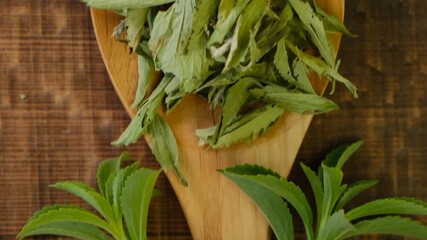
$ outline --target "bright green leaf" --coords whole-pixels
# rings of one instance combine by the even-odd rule
[[[363,145],[363,141],[357,141],[357,142],[345,144],[342,144],[331,151],[327,154],[325,159],[324,162],[325,165],[331,167],[335,167],[339,169],[341,169],[350,157]]]
[[[104,198],[107,200],[110,205],[112,205],[114,204],[113,187],[113,183],[115,179],[116,175],[114,174],[115,175],[110,175],[107,180],[105,185],[106,190]],[[113,207],[114,209],[114,206]],[[116,216],[117,218],[117,215]]]
[[[421,222],[415,221],[409,218],[403,218],[399,216],[385,216],[387,217],[376,218],[371,220],[367,220],[359,222],[354,225],[356,229],[353,231],[346,234],[346,238],[352,237],[360,235],[373,234],[383,234],[396,235],[421,239],[427,239],[427,226],[423,225]]]
[[[348,188],[343,194],[340,198],[336,206],[335,207],[336,210],[339,210],[345,206],[351,200],[362,192],[376,185],[379,182],[376,180],[367,180],[365,181],[361,181],[357,182],[349,187]]]
[[[76,181],[67,181],[63,182],[59,182],[50,186],[52,187],[66,191],[73,194],[78,197],[82,199],[90,205],[95,209],[105,218],[110,221],[114,221],[115,218],[113,210],[108,201],[92,188],[84,183]]]
[[[324,226],[318,234],[316,239],[327,240],[336,240],[340,239],[347,234],[355,229],[353,225],[345,218],[344,211],[341,210],[332,214],[327,220]]]
[[[292,220],[292,217],[286,203],[284,203],[281,197],[266,187],[265,184],[260,183],[257,176],[248,176],[241,172],[242,168],[248,168],[248,172],[254,174],[253,169],[259,167],[246,165],[237,167],[241,169],[238,173],[234,172],[234,168],[225,169],[222,173],[239,186],[258,206],[266,217],[278,240],[287,240],[294,239]]]
[[[343,172],[336,168],[331,168],[323,164],[322,163],[321,170],[322,168],[323,184],[323,197],[322,212],[320,221],[319,226],[319,231],[323,231],[325,227],[326,222],[328,218],[331,214],[335,205],[339,198],[346,188],[345,186],[341,186],[343,176]]]
[[[303,170],[306,176],[309,181],[311,187],[315,198],[316,206],[317,226],[320,222],[321,220],[322,219],[326,217],[321,214],[323,214],[322,209],[324,198],[323,188],[321,180],[316,174],[315,172],[308,167],[302,163],[301,162],[301,167]]]
[[[39,212],[35,213],[34,217],[30,219],[26,225],[22,229],[17,238],[22,238],[26,236],[32,235],[31,232],[37,232],[37,229],[42,229],[46,226],[51,226],[56,223],[65,222],[70,222],[81,223],[101,228],[102,229],[117,237],[117,234],[112,230],[108,223],[103,220],[94,214],[86,210],[80,208],[76,206],[62,205],[56,205],[52,206],[46,207]]]
[[[293,183],[286,180],[277,176],[269,174],[267,170],[258,171],[261,167],[257,166],[246,165],[237,167],[228,168],[223,171],[228,177],[227,173],[231,173],[240,175],[238,177],[245,180],[248,186],[258,186],[275,194],[283,198],[292,206],[296,209],[302,220],[304,224],[308,239],[313,239],[313,232],[312,228],[313,220],[313,214],[310,207],[305,195],[300,188]]]
[[[146,233],[148,210],[155,184],[160,171],[156,171],[148,169],[139,169],[127,178],[122,191],[122,196],[121,205],[123,212],[123,214],[131,239],[138,239],[142,240],[146,239]]]
[[[98,228],[89,224],[76,222],[52,222],[27,231],[25,233],[23,232],[20,233],[17,238],[20,239],[31,236],[42,235],[54,235],[65,236],[85,240],[109,240],[110,238],[103,232]]]
[[[127,177],[128,177],[133,173],[139,169],[140,165],[137,161],[135,163],[125,168],[120,170],[116,175],[112,184],[113,205],[113,207],[115,214],[118,218],[122,218],[121,205],[122,190]]]
[[[103,197],[106,198],[107,194],[107,182],[110,176],[112,175],[114,176],[120,169],[120,165],[123,159],[128,159],[129,157],[126,151],[118,158],[115,158],[102,161],[99,165],[97,171],[97,177],[98,187]]]
[[[346,213],[346,218],[350,221],[370,216],[380,215],[401,214],[408,215],[406,214],[415,215],[427,215],[427,204],[413,199],[405,198],[389,198],[385,199],[380,199],[369,202],[362,205],[353,209]]]
[[[362,141],[358,141],[353,143],[347,144],[343,144],[334,149],[328,153],[324,161],[324,164],[330,167],[335,167],[339,169],[341,169],[343,166],[352,155],[362,146],[364,142]]]

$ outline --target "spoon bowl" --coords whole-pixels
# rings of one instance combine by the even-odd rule
[[[251,200],[235,185],[224,176],[217,172],[217,170],[244,163],[262,165],[275,171],[284,176],[288,176],[303,138],[312,119],[312,115],[304,115],[292,113],[286,113],[265,136],[260,137],[250,143],[243,143],[234,145],[226,149],[212,150],[198,146],[198,139],[195,133],[196,129],[212,126],[217,120],[212,113],[206,100],[196,95],[187,96],[171,113],[164,115],[176,138],[179,149],[181,169],[188,183],[187,187],[183,186],[173,172],[166,170],[166,174],[181,204],[192,234],[193,238],[199,240],[240,239],[251,240],[249,239],[264,240],[271,238],[267,221]],[[134,98],[134,93],[137,86],[137,61],[136,56],[130,55],[127,46],[111,38],[113,28],[120,22],[121,17],[109,11],[104,10],[92,9],[92,20],[101,54],[115,89],[126,110],[132,118],[135,114],[135,110],[131,108]],[[342,20],[344,13],[344,0],[317,0],[317,4],[324,10]],[[326,80],[319,80],[314,74],[310,74],[310,78],[316,83],[314,87],[318,92],[323,92],[327,84]],[[332,43],[337,51],[340,41],[340,34],[333,34],[331,38]]]

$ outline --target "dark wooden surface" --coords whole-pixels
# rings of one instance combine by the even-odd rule
[[[109,144],[126,126],[129,120],[111,86],[96,44],[88,9],[76,0],[0,0],[0,240],[13,238],[33,212],[48,204],[57,203],[81,203],[68,194],[48,188],[49,184],[59,181],[73,179],[95,184],[95,170],[100,160],[119,155],[121,151],[128,150],[135,159],[142,160],[144,166],[158,167],[143,140],[130,148],[116,149]],[[340,143],[363,138],[367,142],[345,168],[348,181],[369,178],[381,179],[380,185],[356,200],[355,205],[373,198],[392,196],[411,196],[427,202],[427,100],[425,93],[427,86],[427,0],[349,0],[347,4],[346,22],[350,29],[357,34],[359,38],[344,38],[340,53],[342,59],[341,72],[358,85],[360,98],[355,100],[340,86],[332,97],[342,106],[340,111],[316,117],[301,149],[298,159],[314,167],[330,148]],[[149,229],[150,239],[191,239],[185,220],[175,197],[165,177],[161,176],[158,187],[163,190],[163,195],[154,201],[151,209]],[[295,167],[291,177],[295,181],[304,182],[299,169]],[[401,239],[399,238],[370,236],[362,239]],[[426,224],[427,218],[419,218]]]

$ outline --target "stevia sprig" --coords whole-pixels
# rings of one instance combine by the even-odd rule
[[[305,195],[299,187],[275,173],[263,167],[255,165],[241,165],[225,169],[221,171],[228,178],[239,186],[259,207],[266,217],[278,239],[283,240],[294,240],[292,217],[288,206],[294,208],[304,224],[307,240],[341,240],[356,236],[370,234],[385,234],[405,236],[420,239],[427,239],[427,227],[420,222],[401,215],[427,215],[427,203],[415,199],[394,197],[374,200],[352,209],[347,209],[347,203],[364,191],[379,182],[374,180],[360,181],[348,186],[342,183],[343,173],[341,169],[350,156],[361,146],[362,142],[360,141],[355,143],[342,145],[330,152],[320,166],[317,173],[303,164],[301,166],[311,186],[315,199],[315,206],[311,208]]]
[[[142,168],[140,168],[138,161],[125,168],[120,168],[121,163],[129,160],[127,153],[123,153],[120,157],[103,161],[98,168],[97,179],[99,192],[95,191],[92,187],[81,182],[75,181],[60,182],[52,185],[51,187],[66,191],[80,198],[96,210],[97,214],[74,205],[54,205],[45,207],[34,215],[21,230],[17,237],[18,239],[22,239],[26,237],[38,235],[58,235],[72,237],[77,239],[92,240],[107,240],[111,239],[122,240],[133,239],[137,240],[146,239],[147,218],[149,205],[151,200],[157,193],[154,187],[158,176],[161,171]]]

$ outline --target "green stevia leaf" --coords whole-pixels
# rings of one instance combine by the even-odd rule
[[[370,216],[381,215],[399,214],[422,215],[427,215],[427,204],[420,201],[414,199],[404,198],[388,198],[386,199],[380,199],[369,202],[362,205],[351,210],[346,213],[346,218],[350,221]]]
[[[127,29],[126,33],[126,39],[130,48],[131,48],[135,51],[140,42],[144,26],[145,23],[147,18],[147,14],[149,10],[149,8],[139,8],[137,9],[128,9],[127,14],[127,16],[125,20],[125,25]]]
[[[113,210],[108,201],[92,188],[84,183],[76,181],[67,181],[63,182],[59,182],[50,186],[52,187],[66,191],[73,194],[86,202],[95,209],[105,218],[110,221],[114,221],[115,217]]]
[[[266,217],[275,234],[278,239],[283,240],[294,239],[292,220],[292,217],[286,203],[284,203],[281,197],[266,187],[265,184],[260,183],[259,176],[253,175],[255,168],[260,168],[258,166],[243,165],[236,168],[240,168],[238,172],[234,172],[234,168],[228,168],[221,172],[240,187],[258,206]],[[243,168],[247,168],[248,173],[252,175],[247,176],[243,171],[242,173]]]
[[[248,77],[253,78],[262,83],[273,82],[277,82],[278,78],[279,78],[277,73],[276,72],[273,68],[274,68],[273,64],[265,62],[260,62],[250,66],[250,67],[243,70],[242,72],[240,68],[237,72],[239,75],[235,78],[239,78]]]
[[[194,15],[192,34],[191,34],[188,48],[193,49],[195,45],[199,45],[201,42],[205,47],[207,39],[207,29],[209,26],[212,17],[213,17],[217,10],[220,0],[200,0],[195,4],[197,4],[196,11]]]
[[[120,157],[106,160],[102,161],[99,165],[97,171],[97,177],[98,187],[103,197],[106,198],[108,190],[107,187],[107,182],[110,176],[112,175],[114,176],[120,169],[120,165],[122,161],[130,160],[127,152],[123,152]]]
[[[310,81],[308,77],[309,72],[305,65],[298,59],[295,59],[293,63],[293,72],[295,76],[296,80],[296,82],[290,82],[295,84],[298,88],[305,92],[310,94],[317,95],[317,94],[313,88]]]
[[[283,78],[288,81],[295,82],[296,82],[292,74],[287,51],[286,47],[286,43],[284,39],[281,39],[278,43],[276,52],[274,56],[274,63],[276,68],[282,77]]]
[[[256,165],[244,164],[242,165],[238,165],[224,169],[225,170],[220,170],[218,171],[222,173],[225,171],[229,173],[241,175],[245,175],[247,177],[262,175],[266,175],[278,178],[282,177],[277,173],[272,170],[259,165]]]
[[[176,7],[176,3],[175,3],[165,11],[158,11],[154,18],[153,24],[150,35],[151,35],[148,45],[153,57],[155,57],[162,47],[167,44],[173,32],[173,28],[171,28],[171,24],[173,24],[175,7]],[[178,12],[179,15],[179,11]]]
[[[165,91],[166,96],[165,100],[166,106],[166,114],[170,112],[180,101],[183,98],[189,94],[182,90],[180,85],[181,83],[180,79],[174,77],[168,85],[166,86]]]
[[[319,176],[305,165],[301,164],[313,190],[317,207],[317,224],[315,237],[312,221],[313,214],[303,192],[295,185],[282,178],[276,173],[271,170],[255,165],[242,165],[228,168],[220,171],[239,186],[242,190],[252,198],[266,217],[275,232],[277,239],[294,239],[292,232],[287,232],[293,230],[292,219],[286,204],[292,205],[301,217],[306,229],[307,234],[306,238],[310,240],[316,239],[323,240],[341,240],[360,235],[369,234],[390,234],[423,239],[427,239],[427,226],[423,226],[422,223],[398,216],[390,216],[378,218],[371,218],[379,215],[398,214],[427,215],[427,203],[409,198],[397,198],[381,199],[370,202],[351,210],[346,215],[340,207],[362,191],[376,184],[376,181],[362,181],[352,185],[346,192],[347,186],[341,184],[343,177],[342,169],[327,166],[324,161],[319,169]],[[334,158],[338,159],[344,156],[344,160],[334,160],[342,165],[358,147],[357,144],[348,145],[340,151],[334,150],[335,154]],[[205,135],[212,135],[213,129],[204,129]],[[357,222],[356,220],[367,217],[371,219]],[[281,196],[287,203],[279,202]]]
[[[337,81],[343,83],[356,99],[358,97],[357,92],[357,88],[347,79],[338,73],[337,70],[329,66],[322,60],[316,57],[304,53],[300,51],[294,46],[289,42],[287,42],[287,44],[294,53],[299,56],[303,63],[305,64],[312,70],[322,77],[324,76],[328,76]]]
[[[164,90],[167,95],[169,95],[176,91],[178,91],[180,86],[180,79],[175,77],[172,78],[172,79],[165,88]]]
[[[341,186],[343,176],[343,172],[336,168],[331,168],[323,164],[322,163],[321,170],[322,168],[323,184],[323,188],[324,196],[323,194],[322,215],[321,213],[322,218],[319,224],[319,229],[324,230],[325,224],[328,218],[331,214],[336,203],[346,188],[346,186]]]
[[[324,217],[322,213],[322,208],[324,200],[324,196],[322,183],[320,179],[313,170],[312,170],[308,167],[302,163],[301,162],[301,167],[303,170],[307,178],[308,179],[314,195],[316,204],[316,208],[317,224],[319,224],[321,219],[325,218]]]
[[[112,184],[113,204],[113,208],[116,216],[120,218],[122,217],[121,204],[122,190],[125,182],[128,177],[140,168],[140,163],[136,162],[131,165],[125,168],[120,170],[116,175]]]
[[[218,127],[215,126],[211,127],[203,129],[197,129],[196,132],[196,136],[200,137],[199,138],[199,146],[203,146],[210,143],[212,139],[212,137],[215,133],[217,128]]]
[[[347,234],[355,230],[355,227],[345,218],[344,211],[341,210],[332,214],[327,220],[324,226],[317,236],[317,239],[328,240],[336,240],[341,239]]]
[[[279,179],[269,176],[259,176],[258,181],[263,181],[261,183],[264,187],[269,189],[283,198],[291,205],[294,207],[300,216],[304,224],[306,233],[308,239],[312,239],[314,234],[312,229],[313,219],[313,214],[304,193],[302,192],[300,188],[293,183],[287,181],[283,179]]]
[[[110,175],[107,180],[105,185],[106,190],[104,198],[106,199],[111,206],[114,204],[113,199],[114,198],[113,193],[112,187],[116,176],[114,175]],[[117,220],[117,215],[115,215],[116,217]],[[114,209],[114,206],[113,207]]]
[[[220,43],[224,42],[225,37],[230,31],[235,24],[238,18],[244,10],[246,6],[251,0],[221,0],[218,10],[218,13],[216,25],[214,27],[214,31],[211,36],[207,44],[209,46],[210,46],[216,43]]]
[[[249,55],[250,61],[248,65],[244,67],[246,68],[244,69],[249,69],[252,65],[256,64],[263,55],[263,52],[258,47],[255,39],[255,35],[253,31],[252,30],[250,34],[249,45]]]
[[[300,188],[293,183],[286,180],[270,173],[268,173],[272,170],[263,170],[261,171],[258,169],[263,168],[258,166],[246,165],[242,166],[225,169],[225,173],[231,173],[238,174],[240,179],[244,179],[249,186],[258,186],[258,188],[262,188],[268,190],[277,195],[283,198],[292,206],[296,209],[302,220],[304,224],[308,239],[312,239],[314,234],[312,229],[313,219],[313,214],[311,210],[310,206],[304,194]]]
[[[152,53],[156,68],[166,73],[171,73],[181,80],[184,87],[187,92],[193,91],[202,84],[204,79],[209,75],[209,66],[211,63],[206,57],[206,51],[203,42],[198,41],[193,44],[191,49],[186,49],[193,27],[193,15],[195,11],[195,1],[191,0],[176,1],[166,12],[159,12],[156,16],[148,45]]]
[[[258,88],[250,90],[250,94],[262,100],[276,104],[285,110],[285,111],[303,113],[311,112],[318,113],[322,113],[327,112],[338,109],[338,106],[330,100],[323,97],[317,95],[299,92],[291,92],[287,89],[283,87],[277,86],[267,86],[263,88]]]
[[[264,25],[260,29],[257,34],[257,46],[261,51],[261,55],[265,54],[278,44],[285,36],[289,34],[290,31],[289,24],[293,17],[292,7],[288,4],[287,4],[280,14],[276,20],[275,18],[272,22],[268,22]]]
[[[210,107],[211,109],[215,109],[217,107],[222,106],[225,100],[227,88],[229,88],[226,86],[221,86],[223,87],[211,88],[208,94],[208,102],[210,103]]]
[[[238,113],[246,101],[249,96],[248,89],[259,86],[259,82],[254,79],[250,78],[242,78],[236,83],[228,89],[224,105],[222,109],[220,122],[218,126],[216,134],[214,136],[214,142],[217,138],[222,136],[227,126],[236,118]]]
[[[316,4],[316,12],[321,16],[319,16],[323,23],[326,31],[331,32],[338,32],[343,33],[350,36],[355,37],[357,36],[353,34],[346,28],[346,27],[343,22],[339,20],[334,16],[330,15],[324,11],[319,7]]]
[[[154,65],[153,61],[151,57],[144,54],[140,55],[138,55],[138,85],[136,90],[135,99],[132,105],[132,107],[136,109],[140,106],[148,92],[151,86],[156,79],[157,74],[156,74]]]
[[[197,92],[201,92],[201,91],[206,89],[207,88],[217,88],[230,85],[235,83],[236,82],[238,77],[239,77],[238,73],[235,71],[226,71],[211,79],[202,85],[197,91]]]
[[[376,180],[367,180],[363,181],[360,181],[348,187],[348,188],[343,194],[340,198],[336,206],[335,205],[335,210],[339,210],[343,208],[345,205],[362,192],[376,185],[379,182]]]
[[[324,164],[330,167],[335,167],[339,169],[341,169],[343,166],[352,155],[363,145],[364,141],[358,141],[356,142],[347,144],[343,144],[334,149],[328,153],[324,161]]]
[[[427,227],[420,222],[413,220],[409,218],[405,218],[398,216],[385,216],[387,217],[375,218],[376,219],[362,221],[354,224],[355,230],[347,233],[345,237],[348,238],[360,235],[373,234],[381,234],[396,235],[415,238],[420,239],[427,239]]]
[[[232,132],[236,129],[237,129],[246,124],[256,119],[263,110],[263,109],[255,111],[254,111],[247,114],[236,117],[236,119],[230,124],[226,127],[225,134]],[[196,135],[200,137],[199,145],[203,146],[204,145],[211,142],[214,135],[217,127],[208,127],[210,128],[203,129],[199,129],[196,131]]]
[[[52,205],[44,207],[39,211],[34,213],[34,215],[28,220],[27,225],[38,218],[42,215],[43,215],[52,210],[65,209],[74,209],[76,208],[81,209],[77,206],[73,205],[57,204],[54,204],[56,205]]]
[[[186,93],[193,93],[203,84],[205,80],[211,73],[209,69],[210,65],[214,62],[206,57],[206,51],[204,48],[203,44],[199,42],[198,44],[193,45],[192,51],[191,49],[184,55],[180,55],[179,58],[175,59],[177,68],[178,69],[175,73],[177,77],[181,78],[181,82],[182,90]]]
[[[229,126],[228,125],[225,131],[225,134],[232,132],[236,129],[237,129],[246,124],[252,121],[258,117],[260,113],[264,112],[263,111],[272,106],[265,106],[264,108],[253,111],[244,115],[242,115],[238,116]]]
[[[142,137],[146,130],[146,126],[144,123],[146,116],[147,112],[147,108],[145,107],[141,107],[135,116],[127,127],[122,133],[118,139],[112,142],[113,145],[118,146],[126,146],[135,143],[138,139]]]
[[[173,76],[166,74],[163,78],[148,99],[145,100],[136,115],[126,129],[117,140],[115,140],[112,144],[116,146],[130,145],[134,143],[141,137],[146,133],[147,127],[150,123],[155,115],[157,110],[160,105],[165,94],[164,90],[165,88],[173,78]]]
[[[235,128],[234,130],[219,137],[216,143],[211,147],[216,148],[223,147],[227,147],[233,144],[243,141],[247,141],[252,139],[267,131],[278,119],[283,113],[283,109],[279,107],[272,105],[268,105],[261,109],[257,110],[257,116],[250,121],[240,126]]]
[[[167,3],[174,2],[174,0],[121,0],[81,0],[89,6],[94,8],[105,9],[109,9],[113,10],[120,9],[136,9],[145,8],[149,7],[162,5]]]
[[[157,161],[161,164],[162,168],[167,169],[172,169],[179,177],[182,183],[186,185],[185,177],[181,174],[179,164],[179,153],[177,143],[172,131],[171,130],[164,119],[156,113],[148,129],[148,133],[152,138],[152,142],[151,146],[152,151],[155,156]]]
[[[166,114],[167,114],[173,110],[179,103],[184,97],[188,95],[187,93],[180,91],[174,93],[167,95],[167,96],[165,100],[166,106]]]
[[[109,224],[94,214],[86,210],[80,208],[76,206],[66,205],[56,205],[43,208],[40,212],[35,213],[35,214],[22,229],[18,236],[20,239],[27,236],[33,235],[32,232],[37,231],[38,228],[42,229],[46,226],[51,226],[57,223],[65,222],[90,225],[94,227],[98,227],[104,230],[117,237],[117,235],[111,228]]]
[[[251,32],[256,35],[255,27],[261,20],[266,13],[269,7],[270,0],[252,0],[248,5],[239,19],[237,23],[235,31],[231,43],[230,52],[228,56],[225,68],[227,70],[235,67],[244,60],[244,56],[245,57],[249,48],[250,38]]]
[[[335,62],[335,54],[332,49],[331,45],[326,33],[322,22],[317,16],[310,5],[311,4],[298,0],[288,0],[294,10],[297,14],[302,22],[304,27],[308,32],[313,43],[318,49],[320,54],[330,67],[334,68],[336,63]]]
[[[31,236],[42,235],[56,235],[70,237],[78,239],[87,240],[108,240],[112,239],[103,232],[98,228],[89,224],[76,222],[54,222],[52,223],[46,224],[33,229],[29,230],[23,234],[20,233],[17,238],[20,239]]]
[[[119,41],[123,41],[124,39],[123,40],[122,36],[126,29],[126,21],[124,18],[119,24],[114,27],[113,32],[111,37],[112,37]],[[124,17],[126,17],[126,14],[124,14]]]
[[[148,210],[155,184],[160,171],[156,171],[148,169],[139,169],[128,177],[123,188],[122,193],[121,207],[122,207],[124,217],[129,233],[131,239],[139,239],[143,240],[147,238],[146,234]]]

